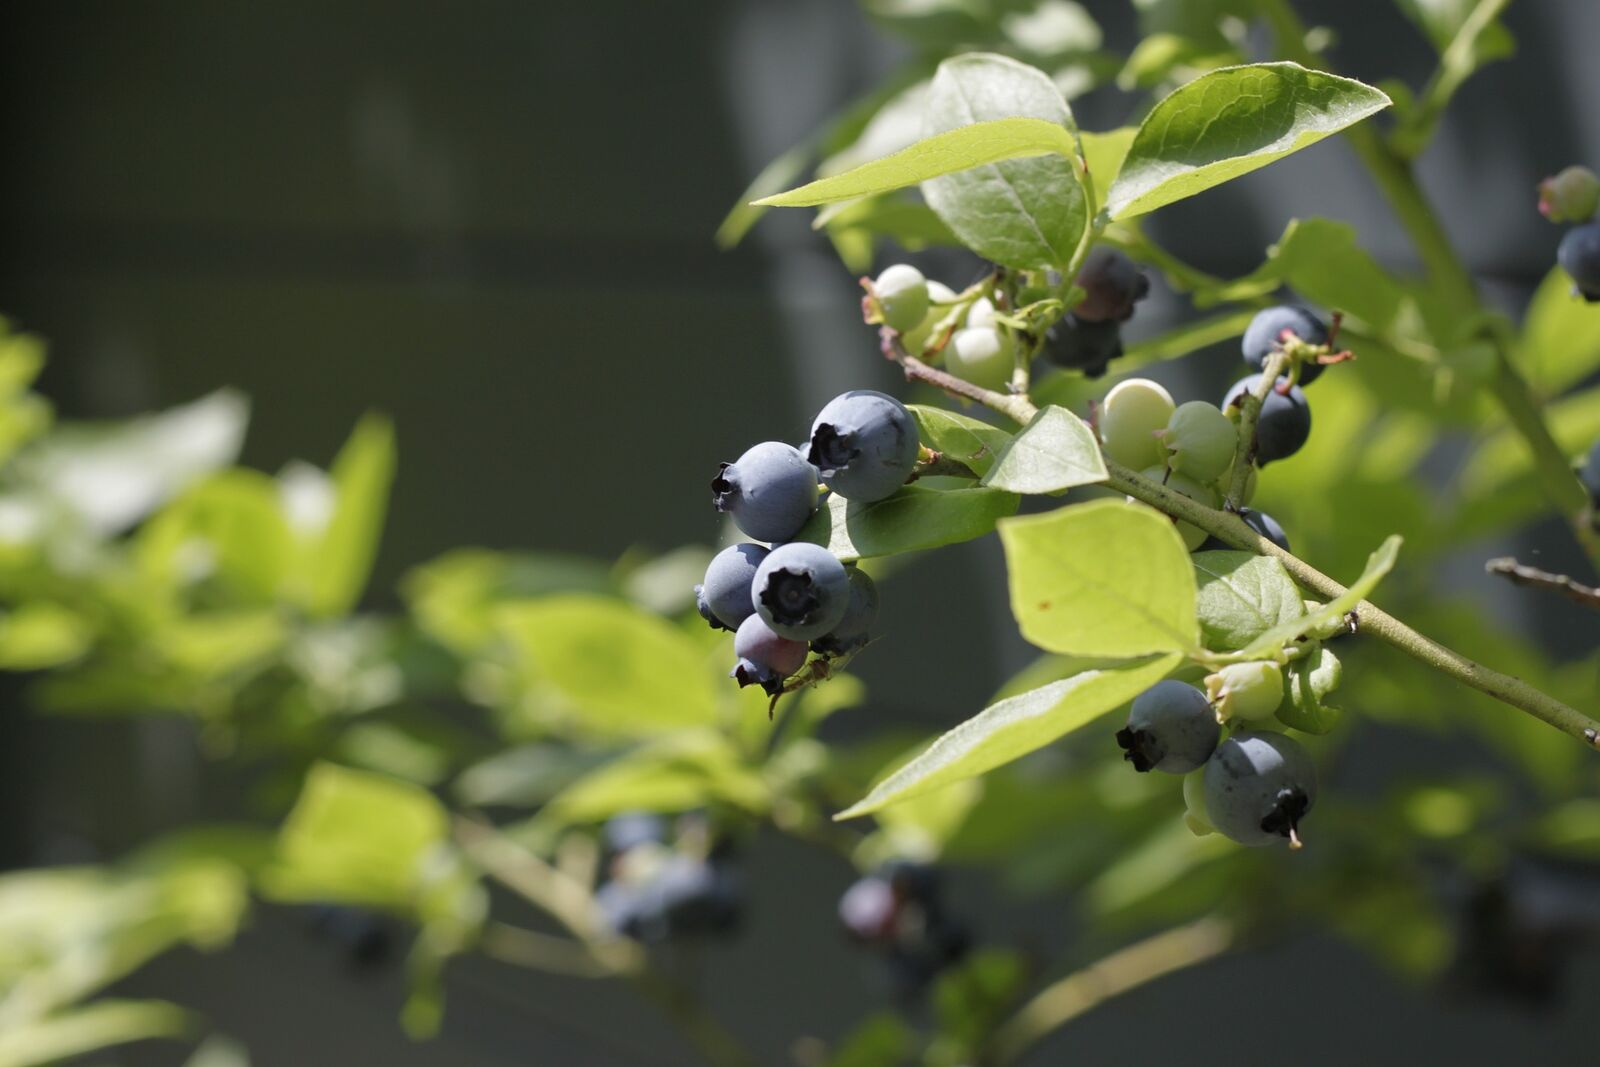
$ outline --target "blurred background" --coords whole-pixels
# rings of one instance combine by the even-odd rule
[[[713,542],[720,531],[705,488],[714,463],[767,436],[797,438],[819,404],[846,387],[902,389],[859,323],[857,286],[802,211],[770,215],[737,250],[718,251],[711,234],[755,172],[881,78],[906,53],[846,0],[719,0],[692,4],[12,3],[0,6],[0,139],[0,312],[51,343],[41,390],[72,420],[122,416],[190,401],[226,384],[251,399],[243,463],[273,472],[295,457],[326,462],[364,411],[389,412],[398,427],[399,470],[369,604],[391,608],[402,572],[452,547],[533,548],[612,558],[632,548]],[[1408,986],[1350,947],[1318,935],[1182,973],[1106,1006],[1051,1039],[1030,1062],[1129,1063],[1180,1050],[1189,1064],[1294,1063],[1593,1062],[1593,1034],[1584,1006],[1600,998],[1600,956],[1581,955],[1561,1000],[1536,1011]],[[401,975],[351,976],[291,918],[265,909],[230,954],[175,953],[141,972],[118,992],[167,996],[199,1009],[249,1048],[256,1063],[689,1065],[697,1060],[658,1015],[613,984],[560,981],[470,958],[452,966],[443,1034],[415,1045],[395,1025]],[[1570,162],[1600,163],[1600,6],[1589,0],[1524,0],[1505,15],[1519,51],[1464,87],[1420,170],[1461,250],[1495,302],[1515,314],[1550,267],[1559,233],[1532,212],[1534,183]],[[194,819],[238,814],[238,789],[208,765],[184,722],[39,718],[10,676],[0,731],[0,866],[100,860]],[[752,907],[744,937],[671,964],[767,1062],[781,1063],[797,1035],[837,1036],[883,995],[867,965],[835,935],[834,902],[853,874],[839,859],[772,837],[746,857]],[[1010,620],[993,538],[928,555],[886,585],[883,640],[858,662],[876,716],[933,731],[970,715],[1029,655]],[[1183,258],[1219,276],[1247,274],[1291,217],[1315,214],[1351,221],[1368,251],[1397,271],[1416,267],[1406,242],[1344,144],[1337,139],[1162,214],[1151,231]],[[1480,600],[1562,656],[1593,649],[1597,627],[1562,602],[1524,596],[1480,576],[1482,558],[1509,550],[1557,571],[1582,565],[1553,524],[1445,560],[1434,580]],[[1302,0],[1303,17],[1338,29],[1335,57],[1348,75],[1422,84],[1437,57],[1387,0]],[[989,935],[1057,946],[1073,937],[1061,900],[1016,901],[978,875],[958,874],[953,893]],[[1209,397],[1235,376],[1236,355],[1216,351],[1156,369],[1174,391]],[[1073,102],[1083,127],[1106,130],[1127,120],[1134,101],[1109,87]],[[1131,5],[1088,0],[1113,52],[1137,41]],[[1187,313],[1160,285],[1129,334],[1156,333]],[[171,1047],[145,1045],[97,1055],[95,1063],[180,1063]],[[921,259],[962,283],[977,263],[946,253]],[[1205,1039],[1188,1043],[1162,1023],[1214,1019]]]

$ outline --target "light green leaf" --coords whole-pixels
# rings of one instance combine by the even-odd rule
[[[103,1000],[91,1004],[59,1012],[46,1017],[9,1022],[0,1033],[0,1067],[38,1067],[117,1045],[155,1038],[179,1038],[192,1027],[192,1018],[185,1010],[169,1002],[152,1000]]]
[[[201,1044],[184,1064],[183,1067],[250,1067],[250,1059],[244,1045],[220,1035],[213,1035]]]
[[[1065,408],[1046,405],[1006,446],[993,467],[983,478],[983,485],[1023,494],[1045,494],[1104,481],[1108,476],[1095,434],[1084,421]]]
[[[299,901],[337,901],[398,908],[411,906],[424,878],[424,864],[448,840],[449,826],[447,812],[432,794],[418,786],[369,772],[323,763],[311,768],[299,799],[280,830],[276,860],[261,876],[266,892],[277,899]]]
[[[964,464],[981,477],[993,467],[998,457],[1012,439],[1012,435],[985,422],[940,408],[922,405],[906,405],[918,423],[920,440],[924,445]]]
[[[1138,127],[1128,126],[1104,132],[1080,131],[1080,139],[1087,172],[1093,188],[1095,204],[1104,205],[1111,186],[1117,175],[1138,131]]]
[[[958,240],[938,216],[924,203],[904,195],[891,194],[838,203],[822,209],[813,225],[814,229],[825,229],[832,235],[859,233],[874,238],[888,238],[906,250],[917,251],[932,245],[954,246],[960,244]]]
[[[635,750],[592,771],[555,795],[533,820],[545,832],[569,825],[599,822],[630,810],[676,813],[718,804],[730,806],[754,815],[762,815],[770,805],[770,793],[760,776],[748,768],[724,735],[706,731],[693,731],[673,736]]]
[[[998,520],[1015,513],[1020,500],[1017,495],[988,488],[937,490],[909,485],[885,500],[873,502],[851,502],[831,493],[819,511],[795,539],[823,544],[843,561],[897,554],[975,539],[991,531]]]
[[[1058,268],[1069,263],[1089,224],[1086,196],[1080,183],[1075,124],[1070,110],[1054,83],[1043,72],[1007,57],[971,52],[942,62],[929,91],[925,121],[929,135],[975,128],[993,120],[1034,121],[1026,127],[1053,141],[1052,154],[1036,158],[998,157],[984,165],[924,181],[922,190],[927,202],[969,249],[992,262],[1020,269]]]
[[[189,489],[137,532],[133,553],[143,573],[164,588],[204,583],[221,588],[233,603],[262,606],[276,602],[285,582],[293,547],[289,525],[282,507],[277,482],[262,473],[241,468],[224,471]]]
[[[1313,651],[1290,664],[1283,672],[1285,698],[1277,712],[1277,718],[1289,727],[1313,734],[1329,733],[1340,717],[1339,709],[1323,704],[1324,699],[1337,688],[1342,678],[1342,666],[1337,655],[1318,642]]]
[[[1196,584],[1189,556],[1171,520],[1145,505],[1113,500],[1101,500],[1066,507],[1044,515],[1010,519],[999,524],[1007,561],[1012,609],[1024,637],[1041,648],[1060,653],[1127,657],[1166,651],[1188,651],[1197,647],[1200,635],[1195,616]]]
[[[41,670],[61,665],[82,656],[91,646],[95,634],[88,620],[70,609],[52,601],[38,600],[21,603],[12,611],[0,617],[0,670],[19,671]]]
[[[719,248],[726,250],[734,248],[766,212],[767,208],[757,205],[760,199],[779,192],[801,177],[815,153],[813,145],[808,142],[792,147],[771,161],[754,179],[719,225],[713,239]]]
[[[713,722],[718,709],[718,690],[706,665],[704,647],[670,623],[618,599],[574,593],[504,606],[497,615],[498,627],[512,650],[521,711],[538,725],[559,727],[601,737],[643,736]]]
[[[1548,273],[1529,303],[1518,348],[1519,362],[1534,388],[1544,396],[1554,396],[1582,381],[1600,367],[1600,305],[1590,304],[1572,292],[1571,278],[1557,267]]]
[[[1342,595],[1326,603],[1319,609],[1276,626],[1264,633],[1239,654],[1240,659],[1257,659],[1280,653],[1284,645],[1344,617],[1357,608],[1395,564],[1403,539],[1398,535],[1392,535],[1370,555],[1363,573]]]
[[[343,615],[356,605],[368,580],[377,551],[395,470],[395,444],[392,423],[383,416],[367,415],[358,424],[330,469],[335,494],[333,512],[310,560],[306,607],[317,616]]]
[[[1320,218],[1291,221],[1278,241],[1268,251],[1268,258],[1251,274],[1213,290],[1196,293],[1196,306],[1248,300],[1270,294],[1285,282],[1311,301],[1349,314],[1378,330],[1393,325],[1403,306],[1403,288],[1357,242],[1354,228],[1348,224]]]
[[[1182,86],[1159,103],[1144,120],[1108,196],[1107,208],[1113,218],[1129,218],[1185,198],[1266,165],[1341,130],[1391,105],[1387,95],[1362,83],[1282,62],[1223,68]]]
[[[929,748],[881,781],[864,799],[834,817],[840,819],[856,817],[965,779],[972,778],[1033,751],[1123,705],[1163,677],[1180,662],[1181,656],[1171,655],[1083,673],[998,702],[937,739]]]
[[[1197,613],[1205,646],[1215,651],[1230,651],[1245,647],[1272,627],[1300,618],[1305,612],[1302,594],[1277,559],[1240,551],[1209,551],[1194,554],[1191,558],[1198,582]]]
[[[969,124],[935,133],[892,155],[862,165],[838,175],[821,179],[792,190],[761,198],[754,204],[767,207],[794,207],[815,206],[894,191],[959,171],[1026,157],[1074,154],[1077,148],[1067,127],[1036,117],[1006,117],[988,121],[969,120]]]

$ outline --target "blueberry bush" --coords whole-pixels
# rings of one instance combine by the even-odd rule
[[[0,1067],[40,1064],[138,1038],[202,1041],[193,1063],[247,1063],[247,1054],[179,1004],[105,996],[107,988],[163,951],[225,948],[254,907],[290,908],[354,967],[403,966],[410,988],[399,1022],[420,1038],[441,1025],[449,961],[472,952],[514,966],[629,983],[663,1011],[711,1065],[754,1065],[736,1020],[718,1020],[660,965],[671,945],[735,936],[748,913],[804,905],[750,895],[740,858],[757,832],[785,833],[856,870],[844,897],[819,904],[883,971],[883,996],[852,1031],[796,1046],[813,1065],[1009,1065],[1106,998],[1296,927],[1313,926],[1362,946],[1403,975],[1533,1001],[1554,995],[1565,953],[1599,931],[1592,905],[1519,906],[1555,875],[1600,860],[1598,655],[1563,663],[1430,577],[1441,560],[1554,516],[1596,568],[1600,559],[1600,180],[1579,165],[1551,177],[1525,205],[1559,226],[1549,274],[1517,323],[1484,302],[1412,171],[1457,88],[1481,65],[1512,54],[1500,1],[1399,4],[1439,55],[1427,84],[1373,87],[1334,72],[1328,32],[1302,25],[1287,0],[1136,3],[1146,35],[1129,56],[1110,54],[1085,8],[1062,0],[866,5],[913,55],[889,81],[762,172],[717,235],[733,245],[772,208],[805,208],[863,290],[860,357],[904,370],[905,392],[845,391],[803,424],[709,457],[708,537],[723,523],[723,543],[604,563],[534,553],[457,550],[409,572],[398,615],[361,610],[396,463],[390,425],[368,415],[325,470],[299,461],[273,475],[236,466],[246,406],[229,392],[127,423],[58,426],[32,384],[44,356],[38,339],[10,330],[0,343],[0,668],[25,675],[32,705],[52,714],[180,716],[251,788],[256,822],[189,828],[111,864],[44,868],[0,876]],[[1004,555],[1012,616],[1038,659],[940,737],[874,734],[852,662],[873,655],[879,605],[916,577],[914,553],[996,534]],[[1401,276],[1373,261],[1339,220],[1297,218],[1246,276],[1217,278],[1182,261],[1145,231],[1151,214],[1336,135],[1349,140],[1425,269]],[[1014,894],[1069,896],[1086,932],[1060,960],[988,936],[946,884],[951,869],[978,869]],[[1350,788],[1352,738],[1377,731],[1457,739],[1482,752]],[[1175,397],[1141,369],[1237,343],[1238,383],[1217,397]],[[1531,598],[1560,596],[1600,610],[1595,578],[1485,560]],[[1081,130],[1070,101],[1111,82],[1128,94],[1128,125]],[[1193,314],[1166,332],[1138,331],[1141,304],[1158,284],[1186,299]],[[1446,486],[1432,473],[1446,441],[1457,464]],[[928,276],[964,254],[962,277]],[[862,716],[841,742],[829,720]],[[942,246],[921,268],[896,260]]]

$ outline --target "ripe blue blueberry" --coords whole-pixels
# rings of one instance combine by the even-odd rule
[[[815,510],[818,495],[816,470],[796,448],[781,442],[772,441],[754,445],[732,464],[722,464],[711,485],[717,510],[731,515],[741,530],[748,536],[758,541],[783,542],[798,533]]]
[[[832,630],[811,642],[812,651],[822,654],[837,656],[853,651],[867,642],[878,612],[879,598],[873,579],[858,567],[847,568],[850,585],[850,600],[844,616]]]
[[[1253,509],[1245,508],[1240,511],[1240,517],[1245,524],[1262,536],[1287,552],[1292,550],[1286,534],[1280,524],[1268,514]]]
[[[900,489],[911,475],[917,459],[920,445],[916,423],[908,410],[896,398],[870,390],[854,390],[834,398],[821,410],[812,427],[807,458],[820,472],[822,482],[846,500],[872,502],[886,498]]]
[[[800,669],[807,657],[807,647],[804,641],[791,640],[775,633],[759,614],[753,613],[741,623],[734,637],[735,666],[730,674],[741,688],[756,683],[769,693],[777,693],[781,688],[783,681]]]
[[[1278,391],[1285,382],[1281,380],[1267,395],[1258,417],[1256,429],[1256,462],[1261,465],[1290,456],[1299,451],[1309,438],[1312,423],[1310,406],[1300,386],[1294,386],[1285,394]],[[1244,395],[1255,388],[1260,379],[1260,374],[1241,379],[1230,388],[1222,405],[1224,409],[1237,406]]]
[[[1267,357],[1280,350],[1286,335],[1291,335],[1310,345],[1327,345],[1329,336],[1327,328],[1311,309],[1296,305],[1281,305],[1263,310],[1253,317],[1243,337],[1242,350],[1245,362],[1257,371],[1262,371]],[[1323,373],[1323,365],[1313,362],[1302,362],[1299,384],[1308,385]]]
[[[1315,802],[1317,786],[1314,763],[1304,748],[1291,737],[1281,733],[1245,730],[1223,740],[1205,767],[1205,814],[1215,829],[1240,844],[1263,847],[1287,839],[1292,847],[1299,847],[1299,824]]]
[[[726,548],[714,556],[707,569],[703,582],[695,587],[697,607],[700,613],[713,627],[733,631],[753,612],[752,589],[757,569],[770,550],[757,544],[742,543]]]
[[[1133,313],[1135,304],[1148,295],[1150,286],[1148,278],[1125,254],[1114,248],[1102,245],[1095,248],[1087,255],[1074,283],[1085,291],[1086,296],[1072,311],[1081,322],[1089,323],[1126,321]]]
[[[1600,301],[1600,223],[1588,223],[1569,230],[1558,246],[1557,258],[1560,266],[1573,280],[1575,291],[1590,303]]]
[[[1116,741],[1124,750],[1124,757],[1139,773],[1154,770],[1183,775],[1202,766],[1211,755],[1220,738],[1220,727],[1205,695],[1195,687],[1175,680],[1164,680],[1146,691],[1133,702],[1127,725],[1116,733]]]
[[[752,590],[753,603],[757,614],[773,632],[791,641],[805,642],[825,635],[842,621],[850,605],[850,581],[844,565],[825,548],[808,542],[793,542],[773,549],[758,567]]]
[[[1044,350],[1045,357],[1063,368],[1080,370],[1089,379],[1102,377],[1107,371],[1110,361],[1123,355],[1119,321],[1115,319],[1093,322],[1081,318],[1074,312],[1065,316],[1047,333],[1047,344]]]

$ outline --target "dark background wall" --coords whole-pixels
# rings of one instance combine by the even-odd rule
[[[724,0],[696,3],[48,3],[0,5],[0,311],[54,343],[45,387],[66,417],[126,415],[235,384],[255,402],[245,461],[272,471],[296,455],[325,463],[362,410],[385,409],[399,421],[401,470],[372,600],[383,607],[404,568],[463,543],[612,554],[641,542],[660,548],[717,536],[703,488],[710,462],[764,436],[799,434],[806,414],[840,388],[891,382],[853,316],[853,285],[798,215],[772,219],[738,252],[717,253],[709,234],[751,173],[884,72],[896,54],[843,0]],[[250,1045],[259,1064],[684,1064],[693,1059],[652,1012],[612,986],[548,980],[474,962],[455,971],[445,1035],[413,1046],[396,1029],[399,981],[353,982],[288,917],[267,913],[229,957],[172,957],[135,985],[195,1005]],[[1186,1062],[1593,1062],[1592,1028],[1579,1010],[1536,1018],[1449,1002],[1403,986],[1342,946],[1305,940],[1182,975],[1100,1010],[1049,1045],[1036,1062],[1142,1063],[1209,1025],[1214,1038],[1183,1049]],[[1600,79],[1589,66],[1600,10],[1591,0],[1523,0],[1509,15],[1522,55],[1471,82],[1423,169],[1475,271],[1513,308],[1549,266],[1558,234],[1530,215],[1532,183],[1571,160],[1600,161]],[[108,855],[209,806],[206,776],[182,726],[46,722],[9,707],[1,732],[6,863]],[[878,1001],[871,973],[832,936],[832,903],[850,875],[838,862],[789,843],[767,842],[751,863],[757,916],[746,939],[681,966],[722,1016],[775,1064],[797,1034],[836,1035]],[[940,552],[890,588],[886,642],[861,667],[885,712],[935,727],[968,715],[1023,654],[1005,617],[992,544]],[[1161,237],[1209,271],[1242,274],[1296,213],[1348,218],[1380,258],[1407,267],[1411,255],[1343,146],[1332,142],[1162,217]],[[1356,76],[1423,82],[1433,56],[1385,0],[1320,0],[1301,9],[1340,27],[1339,61]],[[970,878],[957,888],[992,931],[1061,941],[1060,901],[1014,905]],[[1127,101],[1099,93],[1078,106],[1085,126],[1105,129],[1126,117]],[[940,641],[970,650],[964,670],[923,675],[918,656]],[[1122,0],[1088,4],[1124,51],[1134,33]],[[1588,959],[1568,1003],[1593,1003],[1600,975]],[[147,1048],[97,1062],[176,1063],[172,1048]],[[1156,330],[1177,306],[1158,297],[1140,328]],[[1221,373],[1199,364],[1162,371],[1177,382]]]

